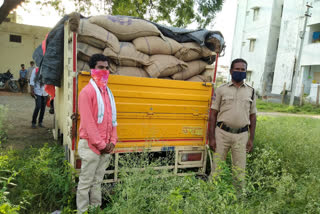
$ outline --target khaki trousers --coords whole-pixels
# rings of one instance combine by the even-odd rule
[[[81,169],[77,191],[77,205],[78,213],[82,213],[86,211],[89,205],[96,206],[101,206],[101,184],[104,177],[105,171],[108,166],[110,162],[110,155],[108,154],[99,155],[95,153],[89,148],[87,140],[83,139],[79,140],[78,152],[81,159]]]
[[[234,186],[243,188],[245,184],[245,178],[246,156],[246,147],[248,140],[248,132],[245,132],[237,134],[230,133],[223,130],[218,127],[217,126],[215,130],[216,134],[216,152],[213,159],[214,161],[212,168],[211,175],[214,177],[219,174],[219,161],[225,161],[229,150],[231,149],[233,172],[234,182]]]

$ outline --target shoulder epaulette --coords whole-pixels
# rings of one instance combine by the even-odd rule
[[[218,88],[228,85],[230,83],[223,83],[223,84],[218,87]]]
[[[254,100],[255,90],[254,88],[246,83],[244,84],[252,89],[252,94],[251,99]]]
[[[254,88],[250,85],[246,83],[244,83],[245,85],[253,89],[254,91]]]

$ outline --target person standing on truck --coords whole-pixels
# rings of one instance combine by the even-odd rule
[[[79,213],[85,212],[88,208],[88,206],[101,206],[101,185],[108,163],[117,141],[117,130],[116,111],[114,99],[111,90],[107,87],[107,83],[109,75],[109,59],[105,56],[101,54],[94,54],[90,59],[89,64],[91,71],[91,81],[80,91],[78,107],[80,115],[80,120],[78,152],[81,159],[81,169],[77,191],[77,208]]]
[[[36,122],[38,117],[38,126],[43,128],[44,127],[42,123],[43,121],[48,95],[44,88],[44,84],[41,81],[39,77],[39,68],[34,68],[31,74],[30,81],[30,92],[31,96],[35,99],[35,106],[34,111],[32,117],[32,128],[36,128]],[[40,112],[40,116],[39,114],[39,110]]]
[[[253,143],[256,125],[256,101],[254,89],[242,81],[246,78],[247,62],[243,59],[239,58],[232,61],[230,71],[232,78],[231,82],[222,85],[216,90],[212,105],[211,122],[209,144],[210,148],[216,153],[211,173],[210,175],[214,177],[219,174],[219,161],[225,161],[229,150],[231,149],[234,181],[234,185],[238,190],[244,188],[245,182],[246,152],[251,152],[253,148]]]

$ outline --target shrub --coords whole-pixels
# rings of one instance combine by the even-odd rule
[[[4,125],[5,121],[7,117],[7,111],[8,111],[6,107],[2,105],[0,105],[0,147],[3,142],[4,144],[7,139],[7,130],[5,126]]]
[[[17,172],[15,179],[16,186],[10,189],[8,199],[14,204],[18,204],[21,202],[28,201],[29,205],[25,203],[20,213],[44,213],[51,210],[62,209],[63,206],[75,207],[74,205],[75,197],[74,190],[75,186],[74,177],[74,172],[69,164],[65,160],[62,147],[45,145],[42,149],[31,148],[23,151],[15,151],[11,150],[6,153],[7,158],[6,163],[0,165],[2,169],[11,169]],[[2,155],[6,154],[2,151]]]

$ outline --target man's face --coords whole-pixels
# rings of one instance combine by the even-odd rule
[[[21,66],[21,68],[23,71],[25,67],[23,66]]]
[[[246,72],[246,64],[242,62],[237,62],[239,63],[236,63],[232,66],[234,67],[230,69],[230,75],[231,73],[231,76],[234,71],[239,72]]]
[[[95,68],[96,69],[105,70],[109,70],[109,66],[107,61],[97,61]]]

